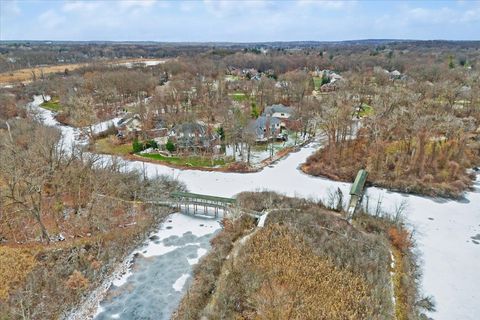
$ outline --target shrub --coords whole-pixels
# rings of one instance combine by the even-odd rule
[[[216,133],[220,136],[220,140],[223,141],[225,140],[225,132],[223,128],[224,127],[219,127],[216,131],[218,132]]]
[[[176,147],[174,143],[170,140],[168,140],[165,146],[166,150],[170,152],[174,152],[176,149]]]
[[[401,229],[395,227],[392,227],[388,230],[388,234],[392,244],[402,252],[406,252],[412,245],[409,232],[403,228]]]
[[[138,141],[138,139],[135,139],[132,143],[132,148],[134,153],[137,153],[143,151],[145,148],[144,144]]]
[[[254,103],[252,103],[251,106],[251,118],[253,119],[257,119],[259,117],[260,113],[256,104]]]
[[[89,285],[89,281],[82,273],[77,270],[75,270],[69,277],[66,283],[67,287],[74,290],[83,289],[87,288]]]
[[[151,148],[154,149],[158,149],[158,143],[154,140],[148,140],[145,144],[145,149]]]

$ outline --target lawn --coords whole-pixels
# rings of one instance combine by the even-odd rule
[[[359,116],[362,117],[369,116],[373,114],[374,113],[374,109],[369,105],[364,103],[362,105],[362,109],[359,113]]]
[[[59,112],[62,108],[62,106],[60,104],[58,99],[52,99],[49,101],[43,102],[41,105],[41,107],[54,112]]]
[[[239,102],[245,101],[248,98],[246,94],[242,92],[238,92],[230,94],[231,95],[233,100]]]
[[[132,151],[132,143],[116,145],[113,141],[113,137],[108,137],[100,139],[96,140],[95,146],[95,150],[99,153],[117,155],[126,155],[131,153]]]
[[[313,77],[314,85],[314,90],[319,90],[322,84],[322,77]]]
[[[226,75],[225,78],[226,81],[238,81],[240,78],[238,76],[232,75]]]
[[[209,167],[222,166],[226,164],[232,160],[229,158],[214,159],[197,156],[185,157],[168,157],[158,154],[137,154],[143,157],[173,164],[182,166],[203,167]]]

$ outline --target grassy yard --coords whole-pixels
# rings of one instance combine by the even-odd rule
[[[314,90],[319,90],[322,84],[322,77],[313,77],[314,85]]]
[[[231,162],[229,158],[213,159],[198,156],[184,157],[166,157],[159,154],[138,154],[143,157],[173,164],[182,166],[203,167],[209,167],[222,166],[230,162]]]
[[[363,109],[359,112],[359,116],[362,117],[369,116],[373,114],[374,113],[374,109],[369,105],[364,103],[365,104],[362,104]]]
[[[99,153],[117,155],[126,155],[132,152],[132,145],[131,143],[118,145],[114,144],[112,140],[114,138],[110,137],[105,137],[107,138],[98,139],[95,144],[95,150]]]
[[[245,93],[241,92],[238,92],[230,94],[233,100],[239,102],[245,101],[248,97]]]
[[[240,78],[238,76],[232,75],[226,75],[225,78],[226,81],[238,81]]]
[[[62,108],[62,106],[60,104],[58,99],[52,99],[49,101],[43,102],[41,105],[41,107],[54,112],[59,112]]]

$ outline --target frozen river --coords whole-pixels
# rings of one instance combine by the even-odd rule
[[[437,311],[429,315],[435,319],[444,320],[457,319],[472,320],[480,319],[480,240],[474,240],[480,237],[480,178],[478,174],[474,191],[466,193],[465,199],[461,201],[428,198],[392,192],[379,188],[368,188],[367,193],[370,205],[381,202],[381,206],[385,212],[392,212],[404,202],[408,205],[404,215],[414,232],[415,239],[420,252],[423,273],[422,290],[425,295],[432,295],[436,303]],[[143,170],[151,177],[162,174],[170,175],[185,183],[191,192],[213,195],[231,197],[242,191],[269,190],[275,191],[288,195],[315,199],[326,200],[330,192],[340,188],[344,194],[348,194],[350,184],[332,181],[327,179],[309,176],[301,172],[298,168],[301,163],[320,146],[314,142],[260,172],[245,174],[174,169],[163,165],[133,161],[126,163],[128,170],[134,169]],[[144,257],[138,260],[138,267],[123,285],[125,290],[137,290],[127,288],[130,284],[139,285],[144,279],[153,294],[162,290],[173,292],[170,283],[187,281],[191,273],[181,266],[179,272],[157,272],[163,262],[154,261],[150,263],[144,263],[148,259]],[[137,305],[143,303],[147,309],[150,304],[159,304],[148,299],[119,300],[111,299],[113,311],[109,312],[110,319],[120,315],[114,305],[123,306],[127,313],[130,308],[128,300]],[[76,133],[72,128],[59,126],[63,133],[66,146],[74,141]],[[186,234],[188,240],[182,240],[184,234],[201,223],[186,223],[178,240],[180,243],[197,240]],[[50,112],[40,109],[45,125],[57,125]],[[170,254],[170,263],[175,263],[175,258],[189,256],[193,252],[180,252],[176,256],[170,251],[159,256]],[[179,297],[186,290],[184,285],[180,291],[176,291]],[[156,277],[169,277],[156,283]],[[145,291],[138,291],[135,296],[145,295]],[[135,315],[122,318],[135,320]],[[197,248],[208,249],[203,243]],[[107,309],[110,307],[102,303],[102,308]],[[183,226],[180,221],[174,228]],[[107,319],[100,314],[98,319]],[[38,105],[38,97],[33,104]],[[147,270],[150,264],[153,270]],[[104,156],[107,161],[110,156]]]
[[[122,277],[113,281],[107,296],[100,304],[95,319],[101,320],[112,319],[145,319],[168,320],[180,301],[182,296],[191,280],[191,273],[192,267],[209,249],[209,241],[220,227],[219,223],[212,219],[202,219],[177,213],[169,216],[157,232],[151,235],[148,243],[133,254],[134,258],[133,267],[131,271]]]

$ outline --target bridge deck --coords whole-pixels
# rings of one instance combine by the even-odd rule
[[[215,196],[206,195],[187,192],[183,192],[175,191],[177,192],[172,192],[171,195],[173,198],[188,199],[194,199],[197,201],[201,200],[199,201],[214,202],[219,203],[232,204],[236,203],[236,199],[232,198],[221,197]]]
[[[186,206],[187,212],[190,212],[190,205],[193,205],[193,213],[196,214],[198,206],[204,207],[204,212],[208,213],[207,207],[214,208],[215,217],[218,217],[219,209],[223,209],[223,211],[227,211],[230,206],[236,203],[236,199],[223,197],[213,196],[193,193],[185,192],[181,192],[177,191],[171,193],[171,197],[175,199],[175,200],[179,209],[182,205]]]

